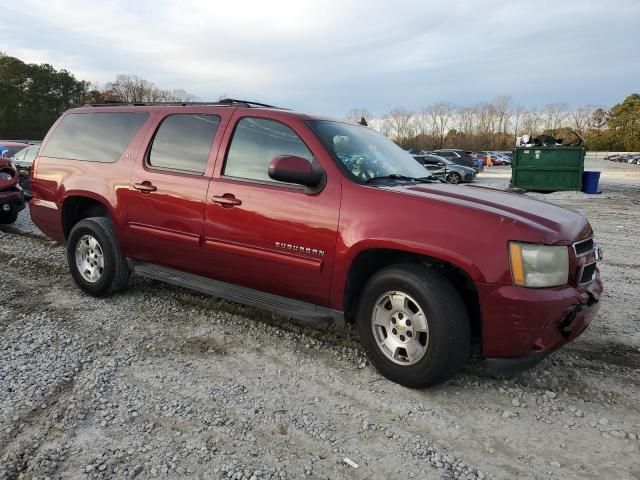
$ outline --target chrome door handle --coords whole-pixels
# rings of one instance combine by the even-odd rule
[[[153,185],[149,182],[145,181],[141,183],[136,183],[133,185],[134,189],[141,191],[143,193],[149,193],[157,191],[157,187]]]
[[[232,208],[230,207],[241,205],[242,202],[231,194],[225,194],[221,196],[214,196],[212,201],[221,205],[225,208]]]

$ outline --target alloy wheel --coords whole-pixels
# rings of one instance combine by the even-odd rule
[[[397,364],[405,366],[413,365],[421,360],[427,352],[429,343],[429,329],[426,316],[418,302],[404,292],[396,291],[390,291],[379,297],[374,306],[371,318],[371,323],[375,341],[378,347],[388,359]]]

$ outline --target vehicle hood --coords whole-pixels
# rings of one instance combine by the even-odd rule
[[[498,219],[501,226],[506,226],[505,222],[514,226],[524,233],[531,232],[531,235],[512,239],[517,240],[540,242],[551,244],[570,244],[575,241],[592,235],[592,230],[586,218],[577,212],[543,201],[530,198],[520,194],[509,193],[485,187],[438,184],[421,184],[417,185],[402,185],[383,187],[384,189],[398,193],[422,198],[426,201],[435,201],[451,204],[451,208],[463,208],[490,215]]]

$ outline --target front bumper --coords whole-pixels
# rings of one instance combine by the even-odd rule
[[[519,287],[481,284],[477,285],[482,315],[482,346],[483,356],[488,359],[490,364],[508,366],[509,362],[516,367],[521,364],[525,368],[540,361],[544,356],[578,337],[588,326],[599,310],[602,285],[597,268],[594,280],[588,284],[578,287],[568,286],[544,289],[533,289]]]

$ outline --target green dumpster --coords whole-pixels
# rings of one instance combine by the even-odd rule
[[[582,187],[582,176],[584,169],[585,148],[581,147],[517,147],[513,151],[511,187],[537,191],[556,191],[571,190],[580,191]]]

